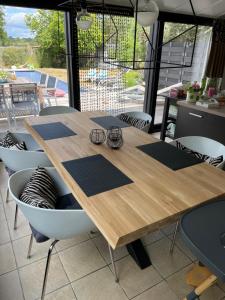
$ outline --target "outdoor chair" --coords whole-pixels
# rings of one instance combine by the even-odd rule
[[[225,163],[225,146],[222,144],[214,140],[205,137],[197,136],[185,136],[187,137],[182,137],[175,140],[170,143],[172,145],[176,146],[177,141],[181,143],[184,146],[188,148],[201,154],[203,154],[207,155],[211,157],[217,157],[223,155],[223,160],[219,165],[218,163],[217,168],[224,169]],[[173,253],[173,251],[177,234],[179,227],[180,220],[179,219],[176,223],[175,229],[174,231],[170,249],[170,253]]]
[[[42,87],[46,87],[47,75],[48,74],[42,73],[41,74],[39,85]]]
[[[47,81],[47,82],[46,86],[42,88],[42,94],[43,98],[47,101],[49,107],[50,105],[51,107],[51,100],[54,99],[56,105],[57,105],[56,88],[57,82],[57,78],[53,76],[48,76]]]
[[[40,111],[39,116],[53,115],[58,114],[70,113],[78,111],[72,107],[62,106],[51,106],[49,107],[44,108]]]
[[[48,275],[50,261],[53,248],[58,241],[72,238],[77,235],[91,231],[96,228],[83,209],[81,209],[76,199],[72,196],[70,191],[56,171],[55,168],[46,168],[48,173],[54,181],[56,187],[60,198],[59,208],[53,209],[45,209],[32,206],[21,201],[19,198],[25,186],[26,182],[28,182],[35,170],[36,169],[29,169],[20,171],[11,176],[9,180],[9,187],[10,193],[29,222],[33,229],[48,238],[54,240],[49,248],[46,265],[42,289],[41,299],[44,299]],[[113,251],[109,245],[109,250],[116,281],[118,281],[113,256]],[[72,197],[73,206],[69,206],[69,208],[63,206],[66,196],[68,200],[68,196]],[[29,258],[31,254],[31,250],[33,239],[33,235],[31,235],[27,257]]]
[[[25,142],[27,150],[18,150],[2,147],[0,145],[0,158],[3,162],[5,166],[9,176],[20,170],[28,168],[33,168],[39,166],[53,166],[49,160],[44,152],[40,150],[40,147],[33,139],[30,134],[24,133],[12,133],[19,142]],[[17,225],[18,208],[16,204],[15,216],[14,221],[14,229],[16,229]],[[9,195],[9,191],[7,188],[6,202],[8,202]],[[0,140],[6,134],[4,133],[0,133]]]
[[[10,129],[11,123],[10,125],[11,116],[6,100],[5,90],[4,89],[4,85],[0,85],[0,114],[1,118],[7,118],[8,124]]]
[[[37,90],[37,84],[35,83],[25,83],[21,84],[10,84],[9,86],[11,102],[11,109],[14,119],[18,116],[29,115],[38,115],[39,111],[38,95]]]

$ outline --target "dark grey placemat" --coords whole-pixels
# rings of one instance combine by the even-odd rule
[[[106,158],[99,154],[100,155],[95,155],[91,156],[64,162],[62,163],[66,169],[78,184],[88,197],[116,188],[132,183],[133,181],[129,178],[117,168],[109,161]]]
[[[184,168],[200,163],[204,162],[203,161],[189,154],[182,150],[178,149],[174,146],[164,142],[160,141],[155,143],[144,145],[138,146],[137,148],[144,152],[146,154],[152,157],[173,170],[176,170]]]
[[[99,125],[106,129],[110,129],[108,128],[112,126],[117,126],[121,128],[129,127],[132,126],[122,121],[116,117],[110,116],[105,116],[101,117],[97,117],[93,118],[90,119]]]
[[[48,140],[60,138],[72,136],[77,134],[76,133],[62,123],[60,122],[55,122],[53,123],[44,124],[34,125],[32,126],[44,140]]]

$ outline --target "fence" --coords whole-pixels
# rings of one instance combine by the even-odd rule
[[[202,39],[196,43],[196,45],[194,54],[192,67],[187,68],[167,69],[161,69],[160,72],[159,85],[159,89],[167,87],[182,81],[183,83],[188,82],[196,80],[199,81],[201,80],[205,67],[206,61],[208,55],[209,43],[209,39]],[[172,42],[162,48],[162,56],[161,61],[179,64],[190,64],[193,48],[193,44],[187,43],[187,44],[180,42]]]

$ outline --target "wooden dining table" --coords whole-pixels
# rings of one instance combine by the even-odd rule
[[[205,202],[215,200],[225,195],[225,172],[206,163],[202,162],[174,170],[153,157],[140,150],[137,146],[159,143],[158,139],[131,126],[122,128],[124,143],[120,149],[115,150],[108,147],[106,143],[99,145],[92,144],[89,138],[90,131],[94,128],[104,129],[103,127],[95,122],[93,118],[106,116],[104,112],[75,112],[66,114],[38,117],[32,117],[26,118],[25,123],[26,128],[43,149],[79,203],[113,249],[132,243],[148,233],[156,230],[167,224],[176,220],[185,212]],[[84,190],[80,182],[74,178],[68,170],[66,162],[74,161],[84,158],[95,156],[102,156],[127,177],[131,181],[126,184],[94,194],[88,195]],[[38,129],[38,125],[45,126],[50,124],[57,135],[57,128],[54,124],[62,124],[76,134],[62,137],[44,138]],[[100,174],[101,170],[96,170],[96,179]]]

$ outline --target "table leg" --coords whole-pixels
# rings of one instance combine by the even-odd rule
[[[150,258],[142,243],[140,239],[137,240],[131,243],[127,244],[127,246],[126,246],[129,253],[137,264],[141,269],[144,269],[152,265]]]
[[[163,114],[162,125],[161,130],[160,139],[164,141],[165,139],[167,127],[167,123],[169,111],[169,99],[167,96],[165,99]]]

